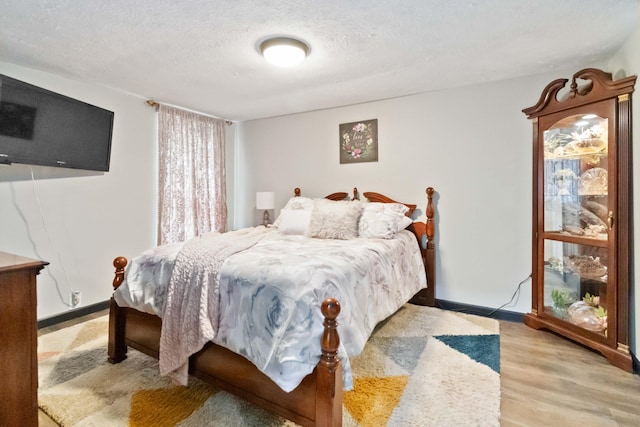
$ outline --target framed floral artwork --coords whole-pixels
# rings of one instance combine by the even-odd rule
[[[340,164],[367,162],[378,162],[378,126],[377,119],[369,119],[356,122],[339,124],[340,146]]]

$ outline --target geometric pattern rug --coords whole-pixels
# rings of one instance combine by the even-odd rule
[[[499,323],[493,319],[433,308],[407,304],[387,320],[378,325],[361,354],[351,359],[355,390],[345,392],[343,406],[343,425],[350,427],[413,426],[500,426],[500,358]],[[129,348],[127,360],[115,365],[107,362],[107,342],[108,320],[106,316],[38,337],[39,377],[39,407],[61,426],[127,426],[150,427],[252,426],[287,427],[296,425],[192,377],[186,387],[173,385],[169,379],[160,376],[157,360]]]

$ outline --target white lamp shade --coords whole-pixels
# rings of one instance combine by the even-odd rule
[[[275,205],[274,206],[275,200],[275,192],[256,192],[256,209],[265,210],[274,209]]]

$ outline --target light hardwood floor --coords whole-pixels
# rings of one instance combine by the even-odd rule
[[[612,366],[599,354],[550,332],[532,330],[521,323],[500,321],[501,359],[501,425],[505,427],[526,426],[597,427],[624,426],[635,427],[640,426],[640,376],[628,373]],[[103,311],[91,315],[39,330],[40,335],[108,313]],[[54,427],[58,425],[40,412],[40,427]]]
[[[519,323],[501,321],[501,402],[502,426],[560,426],[565,427],[640,426],[640,376],[626,372],[609,364],[607,360],[598,353],[550,332],[533,330]]]

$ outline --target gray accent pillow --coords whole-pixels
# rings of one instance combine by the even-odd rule
[[[305,234],[309,237],[328,239],[339,239],[344,240],[358,238],[358,226],[361,215],[365,205],[359,201],[334,201],[323,199],[316,199],[311,214],[311,218]]]

